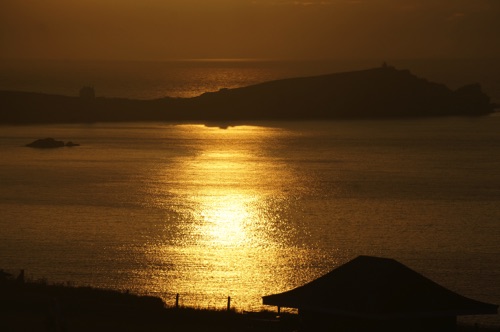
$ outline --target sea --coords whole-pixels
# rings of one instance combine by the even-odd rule
[[[484,302],[500,304],[500,115],[477,118],[459,117],[380,120],[231,123],[228,127],[207,123],[151,122],[0,126],[0,268],[16,276],[22,269],[29,280],[118,290],[161,297],[167,306],[173,306],[178,293],[180,306],[225,310],[228,303],[236,311],[277,310],[262,304],[262,296],[282,292],[304,284],[361,255],[393,258],[454,292]],[[167,96],[188,97],[219,89],[249,85],[273,79],[361,69],[382,65],[375,62],[291,62],[236,60],[195,60],[191,61],[142,62],[9,61],[1,66],[0,89],[76,95],[81,86],[93,85],[98,96],[149,99]],[[494,99],[499,77],[464,60],[460,63],[432,61],[391,63],[398,68],[407,69],[426,78],[454,87],[477,81],[484,82]],[[24,145],[45,136],[81,145],[54,149],[32,149]],[[460,317],[464,322],[500,326],[499,315]],[[448,71],[435,64],[448,65]]]

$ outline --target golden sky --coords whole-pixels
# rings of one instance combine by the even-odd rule
[[[480,57],[500,57],[500,0],[307,0],[303,1],[279,0],[0,0],[0,58],[106,59],[147,60],[213,58],[316,59],[361,58]]]

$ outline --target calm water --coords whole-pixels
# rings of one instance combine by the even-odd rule
[[[323,123],[272,123],[231,127],[223,129],[201,125],[149,123],[0,127],[0,267],[16,273],[22,267],[30,278],[118,289],[161,296],[169,306],[174,304],[175,294],[179,292],[181,305],[224,309],[229,295],[236,310],[257,310],[261,308],[261,296],[290,289],[311,280],[361,254],[392,257],[447,287],[469,297],[500,304],[500,116],[481,119],[454,118],[407,121],[346,121]],[[43,150],[22,147],[33,140],[49,136],[81,143],[80,147]],[[471,319],[500,324],[497,316]]]
[[[361,254],[392,257],[461,294],[500,305],[500,116],[481,119],[444,119],[408,121],[305,123],[273,123],[232,127],[225,130],[201,125],[145,124],[115,124],[0,127],[0,267],[15,273],[24,267],[29,278],[119,289],[160,296],[171,306],[179,292],[181,305],[225,308],[227,295],[237,310],[260,310],[262,296],[296,287]],[[280,78],[321,74],[379,66],[383,60],[296,62],[219,60],[213,61],[129,62],[5,61],[0,62],[0,89],[31,91],[75,95],[83,85],[94,85],[98,96],[150,99],[167,96],[192,97],[204,92],[247,85]],[[417,75],[456,88],[466,83],[480,82],[487,93],[500,103],[500,62],[494,60],[453,60],[387,61],[398,68],[409,69]],[[22,147],[37,138],[49,137],[81,143],[80,147],[44,151]],[[480,319],[500,325],[499,317]]]

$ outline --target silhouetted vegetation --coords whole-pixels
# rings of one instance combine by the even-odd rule
[[[240,88],[222,89],[216,92],[209,92],[193,98],[164,98],[152,100],[138,100],[96,97],[93,88],[85,86],[77,97],[10,91],[0,91],[0,123],[59,123],[123,121],[245,121],[268,120],[316,120],[352,118],[411,117],[446,116],[478,116],[494,113],[496,105],[492,104],[489,97],[483,93],[479,84],[468,85],[454,91],[441,84],[431,82],[413,75],[407,70],[399,70],[386,65],[378,68],[311,77],[305,77],[277,80]]]
[[[68,284],[49,284],[46,280],[26,281],[17,280],[2,270],[0,274],[0,331],[211,331],[216,332],[249,330],[262,331],[290,331],[296,324],[294,314],[282,316],[282,320],[276,320],[276,313],[271,312],[249,313],[239,313],[234,310],[199,309],[183,307],[167,307],[159,297],[141,296],[125,292],[87,287],[79,287]]]
[[[167,307],[159,297],[141,296],[125,292],[64,284],[50,284],[44,279],[34,281],[24,280],[24,273],[16,278],[7,272],[0,270],[0,331],[173,331],[196,332],[201,331],[216,332],[251,331],[260,332],[277,332],[300,331],[301,327],[298,315],[291,313],[281,313],[279,318],[274,311],[247,312],[181,307]],[[464,326],[459,324],[458,331],[499,331],[498,327]]]

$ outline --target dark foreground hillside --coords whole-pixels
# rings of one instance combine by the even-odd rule
[[[301,325],[299,315],[286,313],[278,316],[272,311],[250,313],[222,310],[166,307],[162,300],[156,297],[142,296],[110,290],[99,289],[88,287],[76,287],[65,285],[51,285],[44,282],[26,282],[4,277],[0,276],[0,331],[78,331],[115,331],[119,332],[134,331],[227,332],[245,331],[252,332],[273,332],[310,331]],[[459,326],[457,331],[500,331],[499,327]]]
[[[45,282],[25,282],[3,279],[0,283],[0,331],[116,331],[178,331],[193,332],[197,331],[218,332],[243,331],[291,331],[297,328],[297,319],[295,315],[282,316],[280,321],[276,319],[276,313],[271,312],[251,313],[239,313],[233,310],[217,310],[167,307],[160,298],[138,295],[110,290],[62,285],[50,285]]]

